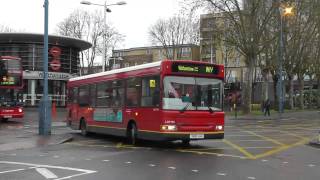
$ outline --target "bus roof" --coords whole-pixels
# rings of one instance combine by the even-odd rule
[[[126,72],[130,72],[131,71],[155,67],[160,66],[161,62],[162,61],[158,61],[158,62],[149,63],[140,65],[134,66],[118,69],[102,72],[88,75],[77,77],[69,79],[69,81],[74,81],[81,80],[85,79],[98,77],[103,76],[114,74]]]

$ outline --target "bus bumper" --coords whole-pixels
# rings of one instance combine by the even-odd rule
[[[190,141],[197,140],[216,139],[223,139],[224,137],[224,133],[222,130],[221,132],[205,133],[201,132],[197,133],[198,132],[194,132],[186,133],[188,132],[182,133],[169,133],[161,132],[157,133],[147,132],[139,132],[138,136],[138,138],[151,140],[164,141],[184,140],[192,140]],[[139,135],[140,133],[141,135],[140,137]]]

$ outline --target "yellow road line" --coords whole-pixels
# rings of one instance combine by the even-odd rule
[[[252,159],[257,159],[272,155],[273,154],[286,150],[290,148],[304,144],[308,142],[309,140],[310,139],[305,139],[293,144],[282,146],[279,148],[271,150],[261,154],[259,154],[253,157],[255,158]]]
[[[229,145],[235,149],[236,149],[245,155],[247,158],[252,159],[254,158],[254,155],[253,155],[247,151],[242,147],[235,144],[225,139],[222,141]]]
[[[204,152],[200,151],[184,150],[179,150],[181,149],[175,151],[181,152],[194,153],[202,155],[202,154],[209,155],[215,155],[219,156],[232,157],[244,159],[247,159],[247,157],[235,155],[229,154],[216,153],[212,152]]]
[[[263,139],[267,141],[269,141],[282,146],[285,146],[287,144],[284,144],[274,139],[261,135],[258,134],[251,131],[244,131],[250,134],[254,135]]]

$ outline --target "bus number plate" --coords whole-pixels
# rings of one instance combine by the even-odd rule
[[[5,115],[2,117],[7,118],[11,118],[13,117],[9,115]]]
[[[204,134],[190,134],[190,139],[204,139]]]

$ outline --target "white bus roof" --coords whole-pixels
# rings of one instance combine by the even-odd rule
[[[134,66],[118,69],[102,72],[88,75],[77,77],[69,79],[69,81],[74,81],[87,79],[92,78],[103,76],[114,74],[126,72],[137,70],[149,68],[160,66],[161,62],[162,61],[158,61],[158,62],[149,63],[140,65]]]

